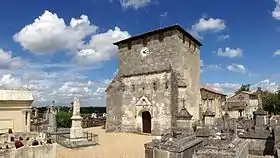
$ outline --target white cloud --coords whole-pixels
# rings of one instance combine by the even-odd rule
[[[200,66],[204,66],[204,64],[203,60],[200,60]]]
[[[121,4],[122,7],[125,8],[132,8],[137,10],[138,9],[146,6],[151,3],[152,0],[119,0]]]
[[[201,32],[205,32],[209,31],[218,32],[224,30],[226,27],[224,20],[223,20],[216,18],[217,19],[213,18],[201,18],[197,23],[192,26],[192,30],[198,33]]]
[[[117,51],[117,46],[113,45],[112,43],[128,38],[130,35],[129,33],[125,31],[121,31],[120,28],[116,27],[115,26],[114,30],[111,29],[104,33],[97,34],[92,36],[90,42],[84,45],[83,44],[83,49],[76,53],[75,60],[78,62],[82,64],[87,64],[94,63],[111,59],[112,57],[116,55]]]
[[[210,70],[221,70],[222,69],[221,65],[217,64],[212,64],[208,65],[205,65],[205,69]]]
[[[17,68],[21,67],[25,65],[25,61],[24,61],[19,57],[13,57],[12,52],[10,51],[6,51],[0,48],[0,69],[10,69]]]
[[[231,65],[230,65],[227,67],[229,71],[232,71],[233,72],[245,74],[246,73],[246,69],[243,65],[239,64],[233,64]]]
[[[239,89],[242,84],[243,84],[247,84],[248,83],[243,83],[241,84],[237,83],[207,83],[203,86],[209,87],[214,90],[224,94],[228,94],[226,95],[231,96],[236,93],[234,92]],[[254,84],[251,84],[250,89],[252,91],[256,91],[258,86],[262,88],[262,90],[266,90],[270,92],[276,92],[280,86],[279,84],[275,82],[268,79],[266,79],[264,80]]]
[[[225,40],[230,38],[230,35],[226,35],[228,34],[224,35],[220,35],[218,36],[218,40]]]
[[[205,64],[203,60],[200,60],[200,68],[201,66],[200,71],[203,72],[207,70],[212,70],[216,71],[221,70],[223,69],[221,65],[219,64]]]
[[[275,0],[276,4],[276,5],[272,13],[272,17],[277,20],[280,20],[280,0]]]
[[[65,52],[70,51],[73,56],[73,60],[81,64],[95,64],[99,62],[109,60],[115,55],[117,51],[117,47],[112,44],[115,42],[130,37],[130,34],[126,31],[122,31],[118,26],[103,33],[96,34],[97,26],[91,24],[87,16],[83,15],[78,19],[72,18],[69,25],[66,25],[63,18],[59,18],[56,14],[48,11],[45,11],[43,15],[39,16],[39,18],[35,19],[33,23],[26,26],[18,33],[14,35],[14,40],[19,43],[24,49],[28,50],[32,53],[37,54],[44,54],[58,52],[60,51]],[[88,42],[84,40],[86,37],[92,39]]]
[[[160,14],[160,17],[166,17],[168,14],[168,12],[164,12]]]
[[[22,85],[23,84],[20,78],[19,77],[15,77],[10,74],[4,74],[6,75],[2,75],[0,79],[0,87],[5,89],[16,88],[20,88]]]
[[[274,56],[280,56],[280,50],[278,50],[274,52]]]
[[[231,48],[227,47],[223,50],[222,48],[219,48],[217,52],[214,53],[218,55],[216,56],[227,57],[232,58],[241,57],[243,56],[243,52],[242,49],[238,48]]]
[[[258,86],[259,87],[260,87],[264,90],[266,90],[272,92],[276,92],[280,87],[280,85],[275,82],[268,79],[266,79],[258,83],[251,86],[252,90],[256,90]]]
[[[240,88],[241,84],[233,83],[206,83],[205,85],[206,87],[210,87],[212,89],[216,91],[227,95],[230,96],[233,94],[234,94],[235,91]]]
[[[82,40],[89,35],[95,33],[98,27],[94,25],[91,25],[89,20],[86,15],[81,15],[79,19],[72,18],[70,24],[66,26],[64,19],[58,17],[57,14],[50,12],[46,10],[43,14],[36,19],[34,21],[32,24],[27,25],[17,33],[14,36],[14,40],[19,43],[23,48],[32,52],[36,54],[41,54],[52,53],[63,50],[74,50],[80,46],[84,42]]]
[[[0,88],[15,89],[21,88],[25,89],[25,88],[29,89],[33,92],[35,99],[34,106],[42,105],[46,105],[50,104],[52,100],[55,100],[57,104],[62,105],[68,105],[72,100],[74,96],[78,96],[81,100],[82,106],[105,106],[105,95],[104,91],[109,83],[108,79],[97,81],[92,81],[82,76],[89,74],[89,72],[94,73],[94,71],[78,72],[80,71],[74,72],[71,68],[64,71],[58,72],[60,71],[47,72],[46,70],[38,69],[27,69],[25,68],[18,71],[12,70],[0,70],[1,73],[0,78]]]

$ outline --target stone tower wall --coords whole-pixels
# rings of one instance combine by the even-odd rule
[[[123,132],[142,132],[142,124],[141,112],[145,111],[149,111],[152,117],[152,125],[151,129],[153,135],[159,135],[171,129],[173,122],[174,111],[176,110],[176,100],[171,98],[176,96],[176,92],[171,85],[174,84],[174,78],[172,78],[171,72],[161,72],[147,75],[143,75],[127,77],[123,77],[123,83],[125,86],[125,90],[122,97],[122,111],[124,112],[122,116],[122,126]],[[147,98],[150,103],[151,101],[151,106],[146,106],[144,107],[136,104],[142,96]]]
[[[194,115],[193,119],[199,119],[199,115],[200,93],[200,54],[199,47],[193,41],[189,39],[185,36],[179,31],[175,30],[171,30],[163,33],[150,36],[136,40],[132,40],[130,44],[120,44],[119,47],[118,60],[119,58],[119,73],[122,75],[129,75],[145,73],[160,70],[164,67],[166,68],[170,65],[174,71],[176,77],[178,80],[179,87],[180,85],[179,81],[183,83],[185,90],[179,92],[179,98],[187,95],[186,101],[186,105],[190,113]],[[142,57],[140,53],[141,48],[145,47],[145,46],[149,48],[149,55]]]
[[[107,105],[106,106],[107,115],[106,118],[106,131],[109,132],[120,132],[121,130],[121,120],[123,113],[121,106],[122,108],[122,99],[123,91],[121,90],[122,84],[120,78],[116,78],[114,82],[110,84],[113,87],[107,89],[109,90],[106,93],[107,100],[106,101]]]

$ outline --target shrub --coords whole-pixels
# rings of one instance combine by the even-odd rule
[[[66,128],[70,128],[71,126],[71,113],[69,113],[65,111],[59,111],[57,114],[56,119],[58,128],[59,127]]]

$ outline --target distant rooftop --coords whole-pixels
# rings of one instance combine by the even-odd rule
[[[28,90],[18,89],[0,89],[0,100],[3,101],[32,101],[34,100],[32,92]]]
[[[256,95],[255,92],[249,91],[241,91],[241,93],[249,94],[252,95]]]
[[[226,96],[228,95],[218,92],[215,90],[209,87],[203,86],[201,86],[200,89],[205,89],[207,91],[217,94],[225,96]]]
[[[199,41],[184,29],[179,25],[177,24],[169,26],[162,28],[161,28],[154,30],[141,34],[134,36],[131,37],[117,42],[115,43],[114,44],[114,45],[118,45],[122,43],[125,43],[130,41],[135,40],[142,38],[146,36],[151,36],[159,33],[168,31],[173,30],[177,30],[181,32],[186,36],[196,43],[198,46],[202,46],[201,42]]]

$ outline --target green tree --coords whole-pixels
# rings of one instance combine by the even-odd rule
[[[279,114],[280,110],[280,91],[279,91],[275,93],[272,93],[267,91],[265,92],[264,92],[262,97],[263,105],[264,110],[268,111],[271,114]]]
[[[61,110],[57,113],[56,119],[57,121],[57,126],[59,127],[66,128],[70,128],[71,126],[71,116],[72,114],[67,111]]]
[[[237,94],[243,91],[250,91],[250,86],[252,85],[248,84],[242,85],[244,84],[242,84],[239,89],[235,92]]]

